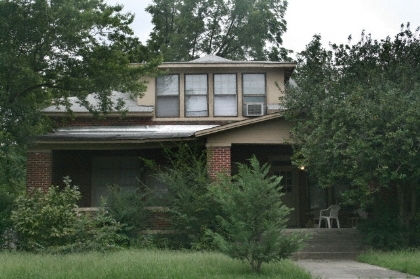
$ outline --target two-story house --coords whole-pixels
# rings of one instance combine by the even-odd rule
[[[309,208],[309,200],[306,176],[303,171],[291,165],[290,158],[293,150],[288,142],[290,124],[282,117],[282,107],[278,99],[283,93],[284,86],[295,67],[295,63],[249,61],[243,62],[233,61],[210,55],[190,62],[164,63],[159,67],[168,74],[148,79],[148,88],[143,97],[133,100],[121,93],[113,92],[113,98],[125,97],[127,114],[123,117],[117,113],[109,115],[103,119],[95,118],[75,102],[72,108],[76,119],[70,121],[64,109],[53,106],[45,109],[44,113],[61,125],[51,133],[38,137],[34,146],[28,151],[27,172],[27,187],[47,188],[51,185],[61,185],[63,176],[70,176],[74,184],[79,186],[83,196],[80,207],[93,207],[99,204],[101,196],[106,195],[106,185],[115,183],[123,187],[137,187],[139,179],[158,190],[161,186],[143,166],[139,157],[151,158],[164,164],[164,157],[161,151],[162,145],[169,145],[175,142],[184,142],[198,145],[207,150],[209,175],[213,177],[218,172],[236,173],[236,162],[244,162],[255,154],[261,163],[272,164],[271,173],[283,175],[284,202],[294,209],[288,226],[297,227],[305,225]]]

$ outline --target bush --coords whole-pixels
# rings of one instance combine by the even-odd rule
[[[77,203],[81,196],[79,191],[76,186],[70,185],[71,180],[66,177],[64,181],[65,187],[62,189],[56,186],[51,186],[46,193],[39,189],[32,192],[27,197],[19,197],[16,201],[16,209],[12,211],[11,219],[18,237],[19,243],[18,247],[25,250],[34,251],[57,252],[74,252],[95,250],[96,251],[102,251],[117,248],[124,238],[118,234],[121,230],[121,225],[112,218],[110,214],[106,212],[104,208],[100,208],[98,212],[92,215],[82,214],[78,215],[76,211]]]
[[[388,209],[377,211],[374,217],[370,219],[362,220],[357,228],[363,233],[365,243],[372,248],[385,251],[390,250],[400,249],[409,246],[409,234],[407,230],[403,228],[399,220],[398,214],[396,210]]]
[[[60,253],[84,252],[93,251],[97,251],[102,252],[121,249],[121,245],[127,242],[127,238],[121,234],[122,228],[124,225],[117,222],[110,213],[106,211],[104,207],[100,207],[97,212],[90,214],[82,214],[78,216],[73,228],[75,232],[70,242],[64,245],[49,247],[47,252]]]
[[[12,225],[12,222],[10,218],[11,216],[12,208],[14,203],[15,197],[6,191],[1,188],[0,189],[0,242],[1,244],[6,243],[10,241],[10,239],[8,239],[10,235],[9,233],[6,233],[6,231],[11,229]]]
[[[20,247],[26,250],[32,250],[45,247],[65,245],[69,243],[73,237],[75,233],[74,225],[77,219],[75,208],[77,207],[76,202],[80,199],[81,195],[77,188],[70,185],[70,180],[66,178],[64,189],[60,190],[58,186],[53,186],[44,194],[41,189],[35,190],[26,197],[19,197],[16,201],[16,208],[12,213],[11,218],[14,224],[15,229],[18,235]]]
[[[128,245],[134,244],[141,232],[147,228],[147,223],[150,212],[146,208],[148,202],[147,198],[150,192],[145,189],[141,192],[137,190],[121,188],[119,185],[110,185],[108,188],[108,195],[104,205],[115,221],[123,225],[120,232],[128,241]]]
[[[226,175],[219,176],[219,184],[213,187],[213,193],[216,200],[220,203],[226,217],[219,217],[220,223],[224,233],[213,233],[214,239],[221,252],[235,259],[248,261],[254,271],[260,271],[262,263],[279,261],[289,256],[298,249],[303,238],[298,235],[286,235],[282,233],[286,226],[291,209],[287,208],[281,201],[282,196],[280,182],[282,177],[274,176],[268,176],[270,166],[266,164],[261,167],[256,157],[249,159],[250,167],[244,164],[239,164],[239,173],[232,178]]]
[[[168,190],[164,197],[164,203],[168,209],[168,220],[173,230],[177,230],[177,234],[169,238],[169,246],[176,248],[181,248],[207,249],[211,248],[211,242],[206,233],[207,229],[214,229],[216,226],[216,215],[220,214],[220,208],[217,203],[213,200],[209,193],[210,182],[207,173],[206,152],[196,149],[184,144],[180,144],[175,150],[165,149],[165,155],[169,165],[161,167],[149,160],[145,160],[148,166],[156,172],[156,178],[161,182],[166,185]]]

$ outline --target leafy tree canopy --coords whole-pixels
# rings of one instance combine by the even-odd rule
[[[58,104],[68,104],[66,97],[75,96],[83,100],[89,93],[96,93],[100,110],[105,112],[113,108],[108,98],[112,90],[130,92],[134,95],[141,95],[146,85],[140,82],[138,77],[151,71],[157,63],[148,64],[142,67],[129,67],[129,62],[144,62],[141,45],[129,27],[134,15],[121,13],[122,6],[109,6],[102,0],[0,0],[0,133],[3,143],[25,143],[30,135],[38,133],[45,127],[38,109],[49,104],[52,99],[56,99]]]
[[[407,24],[394,38],[388,37],[380,41],[372,39],[370,35],[362,33],[360,41],[354,44],[340,45],[332,44],[330,50],[324,49],[320,43],[321,37],[316,35],[303,52],[299,53],[297,70],[294,76],[297,86],[289,88],[286,93],[285,101],[288,108],[287,117],[295,123],[292,133],[297,149],[294,160],[296,164],[306,166],[311,174],[318,178],[318,182],[323,186],[340,185],[351,185],[357,193],[358,198],[366,201],[375,193],[389,187],[394,187],[398,189],[400,216],[415,212],[416,189],[420,176],[420,134],[418,128],[420,124],[420,40],[418,32],[412,32]]]
[[[154,27],[148,43],[151,51],[162,54],[165,61],[188,61],[196,58],[203,54],[211,54],[235,60],[253,59],[258,60],[274,60],[285,59],[288,51],[281,47],[282,43],[281,37],[286,30],[286,23],[284,16],[287,6],[286,0],[170,0],[156,0],[145,9],[151,14]]]

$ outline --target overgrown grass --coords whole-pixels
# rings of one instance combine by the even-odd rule
[[[311,279],[310,275],[298,267],[291,261],[287,260],[276,263],[264,264],[260,274],[253,273],[250,269],[249,264],[233,260],[219,253],[205,252],[190,252],[147,250],[128,250],[116,252],[58,255],[25,253],[19,252],[0,252],[0,278],[12,279],[17,278],[46,279],[97,278],[105,279],[132,278],[152,279],[161,278],[173,279],[206,278],[230,279],[241,278],[257,278],[261,279],[272,278],[278,278]]]
[[[362,262],[371,264],[410,274],[416,276],[420,276],[420,250],[410,251],[409,249],[404,251],[382,252],[373,251],[367,252],[359,256],[358,260]]]

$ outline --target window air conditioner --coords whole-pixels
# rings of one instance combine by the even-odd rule
[[[264,115],[264,104],[262,103],[247,103],[245,109],[247,110],[245,112],[246,116],[260,116]]]

